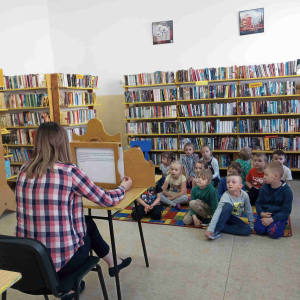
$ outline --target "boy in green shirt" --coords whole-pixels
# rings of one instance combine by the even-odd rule
[[[216,189],[210,184],[213,176],[211,171],[208,169],[202,169],[196,176],[196,186],[192,189],[190,205],[190,211],[186,215],[182,221],[187,225],[195,225],[195,227],[208,226],[211,219],[207,218],[213,215],[218,205],[218,194]]]
[[[240,158],[235,161],[240,164],[242,168],[242,175],[241,173],[242,180],[243,186],[244,184],[245,189],[249,189],[248,188],[246,184],[246,178],[251,168],[251,164],[250,161],[252,154],[252,149],[249,147],[243,147],[240,151],[239,156]]]

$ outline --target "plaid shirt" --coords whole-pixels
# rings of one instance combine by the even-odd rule
[[[100,206],[107,207],[116,205],[120,200],[124,198],[125,188],[121,186],[112,191],[107,192],[103,189],[96,186],[84,173],[81,169],[74,165],[57,162],[54,165],[55,173],[52,173],[48,167],[47,173],[40,178],[27,179],[26,174],[22,172],[23,166],[17,180],[16,191],[17,215],[16,237],[22,237],[33,238],[39,240],[49,249],[56,271],[58,271],[67,264],[79,247],[84,245],[83,238],[86,234],[86,226],[83,208],[82,195]]]

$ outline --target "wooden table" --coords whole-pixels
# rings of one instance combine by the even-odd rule
[[[127,207],[130,203],[134,202],[135,208],[137,212],[137,203],[136,199],[149,188],[132,188],[125,193],[125,198],[116,205],[112,207],[101,207],[93,202],[83,197],[83,207],[88,209],[88,217],[95,219],[103,219],[109,222],[110,235],[111,239],[112,251],[114,263],[115,273],[115,277],[117,290],[118,300],[122,300],[121,293],[120,284],[117,263],[117,258],[115,242],[113,226],[113,222],[112,221],[114,216]],[[141,240],[145,261],[146,267],[149,267],[149,265],[145,243],[140,219],[138,213],[136,212],[137,217],[137,221],[139,229]],[[96,209],[107,210],[108,217],[93,216],[91,212],[92,209]],[[160,175],[155,175],[155,183],[163,176]],[[117,210],[113,215],[111,212],[112,210]]]
[[[15,283],[22,278],[22,275],[20,273],[2,270],[0,270],[0,296],[2,293],[2,300],[6,300],[7,294],[7,289],[13,285]]]

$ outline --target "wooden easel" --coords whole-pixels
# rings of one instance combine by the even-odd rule
[[[155,167],[151,161],[146,161],[142,152],[139,149],[133,148],[128,150],[124,151],[124,160],[125,176],[129,176],[133,181],[132,188],[141,187],[148,187],[155,186]],[[96,141],[101,142],[117,142],[121,144],[121,132],[113,136],[106,133],[103,126],[102,122],[98,119],[92,119],[88,121],[86,133],[83,135],[78,135],[73,132],[73,141],[90,142]]]
[[[7,184],[5,168],[4,159],[0,159],[0,216],[2,215],[5,210],[16,211],[16,205],[15,196],[11,189]],[[0,158],[4,158],[3,148],[2,141],[2,136],[0,132]]]

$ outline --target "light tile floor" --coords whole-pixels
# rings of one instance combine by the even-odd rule
[[[117,251],[121,259],[131,255],[133,259],[132,265],[120,273],[123,300],[139,300],[143,299],[152,300],[162,299],[215,300],[281,299],[288,300],[300,300],[300,191],[300,180],[294,180],[291,185],[294,195],[293,211],[291,217],[293,237],[273,240],[265,236],[259,236],[241,237],[222,234],[222,237],[214,241],[209,241],[204,238],[204,230],[169,226],[143,224],[143,228],[149,257],[150,268],[145,267],[137,224],[128,222],[115,221],[114,223]],[[79,299],[103,299],[96,273],[90,273],[85,277],[86,288]],[[5,213],[0,219],[0,234],[13,235],[15,224],[15,213]],[[117,299],[114,279],[109,277],[105,263],[101,262],[110,299]],[[29,296],[10,289],[8,293],[8,300],[44,299],[41,297]],[[106,241],[110,241],[107,221],[96,221],[100,230]]]

